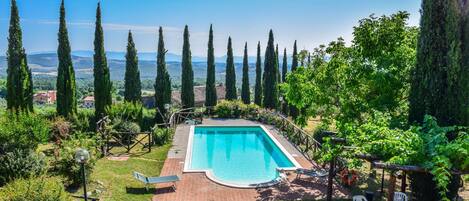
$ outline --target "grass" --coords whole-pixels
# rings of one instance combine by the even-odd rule
[[[103,192],[99,197],[103,200],[126,200],[130,201],[135,200],[151,200],[154,194],[154,189],[152,188],[147,192],[144,187],[144,185],[133,178],[132,172],[137,171],[148,176],[158,176],[160,173],[167,155],[167,153],[171,145],[166,145],[159,147],[153,147],[151,153],[141,152],[134,152],[130,154],[130,158],[126,161],[112,161],[105,158],[98,160],[91,176],[91,183],[88,191],[95,191],[96,188]],[[77,189],[76,193],[77,195],[81,193],[83,189]]]

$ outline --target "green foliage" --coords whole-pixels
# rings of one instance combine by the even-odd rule
[[[58,37],[59,46],[57,52],[59,61],[58,68],[58,73],[56,82],[57,92],[57,111],[58,115],[62,116],[67,117],[73,116],[77,111],[77,100],[76,91],[75,74],[72,61],[71,54],[71,49],[69,41],[67,28],[66,26],[64,1],[62,0],[60,11],[60,21]]]
[[[262,86],[262,68],[261,53],[260,42],[258,42],[257,49],[256,69],[256,79],[255,86],[254,103],[261,107],[262,104],[262,95],[263,91]]]
[[[29,68],[25,51],[22,44],[22,34],[18,9],[16,4],[16,0],[12,0],[11,3],[10,21],[8,41],[7,60],[8,65],[7,70],[7,108],[13,111],[18,112],[24,111],[29,112],[33,112],[33,104],[32,100],[33,96],[33,87],[31,70]]]
[[[274,47],[274,37],[271,29],[269,33],[269,38],[265,54],[264,68],[263,81],[263,107],[270,109],[276,109],[278,104],[278,88],[277,84],[278,84],[277,79],[278,63]]]
[[[293,48],[292,61],[291,72],[293,73],[297,70],[298,66],[298,58],[297,45],[297,41],[295,40]],[[285,101],[289,103],[289,112],[293,119],[296,121],[299,115],[299,111],[296,105],[292,104],[290,104],[290,101],[287,97]],[[287,80],[287,78],[285,78],[284,82],[288,81]],[[285,90],[284,92],[284,98],[285,96]]]
[[[125,79],[124,77],[125,82],[124,100],[128,102],[141,102],[141,89],[140,72],[138,66],[138,60],[137,51],[135,47],[135,44],[133,40],[132,34],[129,30],[126,58],[126,64]]]
[[[213,34],[212,25],[210,26],[209,37],[208,47],[207,60],[207,70],[206,87],[205,102],[205,106],[215,106],[217,103],[217,96],[215,84],[215,60],[213,42]]]
[[[90,155],[90,159],[88,161],[85,165],[85,172],[88,179],[93,169],[100,152],[97,150],[100,145],[99,140],[95,137],[90,137],[81,133],[77,133],[68,139],[63,141],[60,145],[56,145],[59,151],[59,155],[55,162],[56,173],[57,172],[66,178],[69,185],[74,186],[78,186],[83,182],[81,174],[80,164],[77,163],[74,158],[76,150],[80,148],[83,148],[89,151]]]
[[[226,65],[225,82],[226,88],[226,92],[225,99],[228,100],[235,100],[239,97],[237,97],[236,80],[235,68],[234,64],[233,53],[231,37],[229,37],[228,40],[227,54]]]
[[[188,27],[186,24],[184,31],[184,38],[182,58],[182,67],[181,84],[182,82],[181,91],[181,98],[182,106],[185,108],[189,108],[194,107],[194,75],[192,67],[191,54],[189,40],[189,32]]]
[[[0,155],[0,187],[11,181],[16,179],[23,178],[36,177],[44,173],[46,169],[46,164],[43,156],[37,154],[31,150],[14,149],[13,151],[5,153]]]
[[[172,140],[174,133],[174,129],[168,128],[163,128],[155,127],[152,133],[153,135],[153,140],[156,145],[160,146],[164,145],[168,143]]]
[[[155,83],[155,99],[157,111],[160,111],[155,114],[156,120],[159,123],[163,123],[163,120],[161,114],[166,114],[165,104],[171,104],[171,81],[170,76],[166,67],[165,56],[167,51],[164,46],[163,33],[162,27],[160,27],[159,30],[158,54],[157,57],[157,75]]]
[[[94,89],[95,111],[95,121],[98,121],[106,115],[105,108],[112,104],[112,95],[111,97],[112,84],[110,80],[110,73],[105,52],[104,45],[104,41],[103,30],[101,24],[101,14],[100,3],[98,3],[96,14],[96,25],[95,29],[94,50],[94,70],[93,68],[94,76]]]
[[[80,109],[76,112],[78,113],[72,118],[70,120],[72,124],[73,130],[83,132],[93,132],[95,127],[94,112],[92,109]]]
[[[245,45],[243,61],[243,66],[242,83],[242,87],[241,98],[244,104],[250,104],[251,102],[250,98],[251,94],[250,93],[249,74],[249,64],[248,59],[247,42]]]
[[[437,123],[436,119],[430,116],[426,116],[422,126],[416,126],[406,130],[396,128],[392,129],[390,123],[393,120],[391,116],[377,112],[365,122],[361,124],[348,124],[340,125],[340,137],[346,137],[347,141],[346,146],[352,146],[356,148],[345,152],[343,145],[335,145],[331,143],[329,138],[325,141],[321,161],[326,161],[330,160],[335,156],[340,156],[351,160],[350,166],[358,165],[362,162],[353,158],[357,154],[368,154],[374,156],[387,163],[405,165],[416,165],[427,169],[433,176],[433,181],[436,185],[441,200],[449,200],[449,187],[452,180],[451,171],[456,170],[466,171],[469,170],[469,136],[466,132],[467,128],[459,127],[440,127]],[[449,141],[447,136],[456,134],[455,140]]]
[[[133,122],[121,120],[122,119],[115,119],[113,123],[112,130],[116,132],[124,132],[137,133],[141,130],[139,125]]]
[[[259,110],[259,106],[258,106],[254,104],[245,104],[241,101],[237,100],[238,101],[226,101],[224,100],[217,104],[215,108],[214,113],[216,115],[220,118],[238,118],[242,117],[247,118],[251,117],[254,115],[256,115],[258,110]]]
[[[463,28],[467,22],[465,22],[460,2],[452,0],[441,1],[427,0],[423,0],[422,5],[421,30],[418,42],[416,66],[412,78],[412,86],[409,100],[410,104],[409,113],[409,119],[410,123],[422,123],[425,114],[431,115],[438,119],[441,124],[446,126],[453,125],[468,125],[469,119],[469,86],[468,81],[469,71],[466,66],[461,65],[462,61],[467,61],[468,53],[462,56],[462,44],[466,41],[461,41],[463,35],[467,34],[462,32]],[[433,30],[439,30],[437,33]]]
[[[61,179],[53,177],[46,177],[43,176],[34,178],[26,179],[19,179],[12,182],[0,189],[0,194],[1,200],[16,201],[71,201],[72,199],[67,192],[66,192]]]
[[[120,103],[111,105],[106,108],[106,112],[108,115],[110,119],[119,119],[127,121],[131,121],[135,122],[139,124],[142,122],[143,116],[143,107],[141,103],[123,102],[125,103]]]
[[[16,149],[33,150],[37,148],[38,144],[47,142],[50,138],[50,122],[41,117],[37,115],[20,113],[19,115],[13,114],[8,114],[4,116],[0,117],[0,154],[6,152]]]
[[[302,111],[298,123],[302,124],[306,123],[306,119],[313,116],[321,116],[324,123],[331,124],[336,121],[343,123],[362,122],[376,111],[388,113],[396,123],[392,126],[401,126],[406,123],[407,100],[410,84],[410,73],[415,61],[416,42],[417,32],[416,28],[405,26],[408,18],[408,13],[400,12],[389,16],[384,16],[377,18],[373,16],[363,19],[354,29],[354,38],[350,47],[346,46],[345,41],[341,38],[332,42],[327,46],[321,46],[315,49],[311,56],[311,60],[307,67],[301,67],[295,70],[287,76],[287,80],[283,87],[288,102]]]

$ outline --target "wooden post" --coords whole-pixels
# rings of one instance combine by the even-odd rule
[[[381,195],[384,195],[384,182],[385,170],[383,167],[382,171],[381,186]]]
[[[328,178],[327,195],[326,200],[328,201],[332,201],[333,187],[334,170],[335,162],[335,158],[333,158],[330,162],[330,164]]]
[[[152,133],[150,132],[148,133],[149,141],[149,152],[151,152],[152,144]]]
[[[394,196],[396,181],[396,177],[394,173],[391,173],[390,176],[389,184],[388,189],[388,193],[387,200],[393,200]]]
[[[401,185],[401,192],[405,193],[406,191],[407,184],[406,183],[406,172],[404,171],[402,172]]]

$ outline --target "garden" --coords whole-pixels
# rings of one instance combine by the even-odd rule
[[[152,152],[147,152],[148,148],[138,143],[129,153],[121,145],[112,150],[112,155],[103,155],[101,148],[104,144],[106,137],[95,131],[96,127],[92,111],[84,109],[78,110],[77,114],[70,118],[57,117],[51,108],[38,110],[34,113],[10,114],[4,111],[1,115],[0,122],[0,140],[1,144],[0,153],[0,198],[7,200],[68,200],[83,197],[83,178],[80,165],[75,158],[76,150],[80,148],[86,149],[89,153],[90,157],[84,165],[89,198],[111,198],[121,200],[138,200],[151,198],[153,191],[147,192],[140,183],[133,178],[132,172],[137,171],[149,175],[159,175],[169,149],[172,131],[158,128],[154,128],[154,112],[143,108],[140,104],[128,103],[120,103],[107,108],[110,121],[106,128],[108,134],[123,132],[137,133],[143,131],[150,131],[152,140],[150,144],[144,142],[145,146],[152,146]],[[125,136],[117,136],[123,143],[132,143],[137,138],[129,138]],[[119,157],[125,158],[125,160],[110,160]]]

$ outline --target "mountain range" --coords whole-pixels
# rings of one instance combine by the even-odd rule
[[[28,62],[29,66],[32,70],[34,76],[40,76],[44,77],[57,75],[58,58],[56,52],[42,52],[38,53],[32,53],[28,55]],[[77,79],[91,79],[93,76],[93,51],[74,51],[72,53],[72,57]],[[111,76],[111,80],[123,80],[125,73],[125,52],[107,52],[108,64],[110,68]],[[141,77],[141,79],[155,79],[156,75],[156,52],[146,52],[138,54],[139,58],[139,66]],[[173,53],[166,53],[166,59],[167,67],[171,77],[174,80],[179,80],[181,73],[181,56]],[[194,79],[205,80],[206,74],[206,57],[201,57],[193,56],[192,59],[194,75]],[[225,78],[226,56],[221,57],[216,57],[216,77],[217,81],[223,82]],[[234,58],[238,84],[241,83],[242,67],[242,57],[235,57]],[[250,68],[249,72],[251,85],[254,84],[255,72],[255,57],[249,57],[250,64]],[[0,56],[0,77],[6,77],[7,62],[5,56]]]

